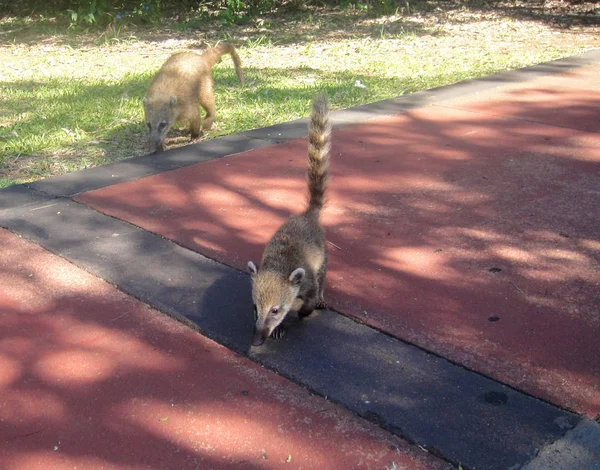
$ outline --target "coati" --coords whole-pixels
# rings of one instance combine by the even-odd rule
[[[204,130],[210,130],[215,117],[215,107],[213,86],[212,67],[219,62],[224,54],[230,54],[233,60],[238,79],[243,85],[244,81],[240,59],[233,45],[226,43],[221,43],[215,47],[206,50],[201,55],[193,52],[179,52],[170,56],[157,73],[151,82],[144,98],[143,103],[146,123],[149,129],[149,143],[151,153],[163,149],[163,142],[170,127],[177,121],[190,122],[191,139],[197,139]],[[199,105],[207,112],[202,124]]]
[[[317,95],[314,100],[308,130],[308,206],[302,214],[291,216],[277,231],[266,245],[259,268],[251,261],[247,264],[251,275],[252,285],[252,292],[256,321],[252,343],[255,346],[261,345],[269,336],[276,338],[283,336],[282,322],[290,310],[296,298],[303,302],[297,314],[301,319],[311,314],[315,308],[325,308],[323,296],[324,282],[327,265],[327,252],[325,234],[319,220],[324,203],[324,194],[327,187],[331,130],[328,115],[328,104],[325,95]]]

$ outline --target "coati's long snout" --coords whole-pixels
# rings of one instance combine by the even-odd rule
[[[177,96],[171,96],[169,100],[161,105],[151,105],[145,96],[143,100],[145,116],[149,134],[149,139],[148,143],[150,153],[164,150],[164,142],[167,134],[177,117],[178,112],[177,105]]]
[[[252,343],[253,346],[258,346],[262,345],[267,338],[268,336],[267,332],[264,330],[261,331],[256,329],[256,326],[255,328]]]
[[[327,187],[331,128],[328,117],[328,106],[326,98],[318,94],[313,101],[313,106],[309,124],[308,166],[307,179],[309,198],[308,206],[303,213],[292,216],[280,227],[267,244],[259,268],[250,260],[248,267],[252,282],[252,296],[255,308],[256,322],[252,342],[253,346],[260,346],[268,337],[279,338],[284,334],[281,324],[297,298],[302,302],[297,314],[301,319],[311,314],[315,308],[323,308],[325,304],[323,298],[324,281],[327,265],[327,250],[324,230],[319,221],[321,210],[324,204],[324,194]]]
[[[257,325],[259,317],[258,317],[256,304],[254,304],[254,317],[255,323],[253,336],[252,341],[252,346],[258,346],[262,345],[267,338],[268,337],[268,333],[262,325]]]

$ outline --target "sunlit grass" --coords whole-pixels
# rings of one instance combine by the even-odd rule
[[[115,81],[103,80],[97,77],[71,79],[51,77],[5,83],[2,90],[3,112],[2,139],[0,143],[0,158],[5,168],[19,168],[21,172],[20,178],[27,179],[43,177],[49,174],[69,172],[113,160],[105,155],[110,151],[122,157],[130,156],[127,152],[135,153],[133,146],[143,138],[144,129],[140,124],[139,108],[140,104],[139,95],[143,93],[144,82],[149,78],[143,74],[132,79],[128,77]]]

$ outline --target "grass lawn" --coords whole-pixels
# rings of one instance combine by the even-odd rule
[[[105,30],[73,31],[48,18],[42,20],[3,18],[0,27],[0,187],[40,179],[146,153],[146,134],[141,101],[151,76],[171,53],[185,49],[200,49],[228,39],[238,47],[246,77],[246,86],[238,85],[229,56],[215,67],[217,118],[207,139],[307,116],[311,97],[318,89],[327,91],[333,108],[344,108],[579,53],[600,46],[599,10],[590,2],[592,10],[565,17],[563,10],[535,11],[518,1],[498,2],[495,9],[481,10],[459,1],[410,2],[411,7],[387,16],[371,16],[360,10],[314,9],[277,17],[262,16],[243,26],[223,26],[191,18],[144,27],[113,24]],[[172,129],[166,148],[190,143],[182,129]]]

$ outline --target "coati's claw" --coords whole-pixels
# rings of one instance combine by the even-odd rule
[[[279,326],[275,328],[271,334],[271,337],[274,339],[280,339],[284,337],[285,335],[285,329],[281,326]]]
[[[319,310],[326,309],[328,308],[328,304],[323,300],[318,300],[315,306],[315,309]]]

